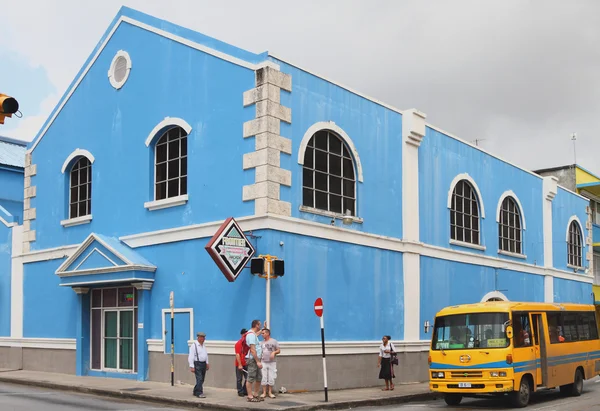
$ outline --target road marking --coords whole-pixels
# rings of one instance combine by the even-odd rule
[[[53,395],[56,393],[50,392],[33,393],[31,392],[11,392],[9,393],[0,393],[0,396],[19,395]]]

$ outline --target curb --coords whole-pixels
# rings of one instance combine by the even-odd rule
[[[190,408],[205,408],[213,410],[236,411],[248,409],[243,405],[235,406],[206,402],[200,402],[192,400],[175,399],[166,397],[97,388],[93,388],[81,386],[70,386],[58,383],[43,381],[27,380],[1,376],[0,374],[0,382],[52,389],[56,390],[98,395],[115,398],[121,398],[140,401],[166,404]],[[324,403],[278,408],[283,410],[296,411],[336,410],[372,406],[378,406],[391,405],[411,402],[416,401],[427,401],[439,398],[439,394],[428,392],[423,393],[413,394],[371,399],[342,401],[338,402]]]

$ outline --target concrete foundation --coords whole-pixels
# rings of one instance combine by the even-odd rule
[[[328,389],[343,389],[376,386],[384,383],[378,379],[379,370],[377,366],[377,354],[358,354],[354,355],[333,355],[327,357]],[[290,390],[319,390],[323,388],[322,356],[283,356],[278,358],[278,377],[276,383],[277,388],[283,386]],[[428,376],[427,352],[399,353],[399,366],[395,367],[395,383],[402,383],[426,381]],[[210,355],[211,369],[207,372],[206,386],[225,388],[235,388],[235,372],[233,355],[214,355]],[[158,353],[150,353],[150,360],[149,380],[160,382],[170,382],[170,355]],[[187,362],[187,355],[175,355],[175,380],[190,384],[195,384],[195,377],[189,369]]]
[[[21,369],[26,370],[58,373],[71,374],[75,374],[75,350],[42,349],[13,347],[0,347],[0,368],[17,370]]]

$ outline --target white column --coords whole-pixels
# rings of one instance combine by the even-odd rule
[[[403,236],[404,240],[418,243],[420,241],[419,234],[419,185],[418,174],[419,170],[418,151],[421,142],[425,135],[425,114],[414,109],[404,111],[402,118],[402,134],[403,138],[402,151],[402,218]],[[404,308],[404,341],[420,341],[420,255],[416,253],[410,253],[404,252],[403,258]]]
[[[544,267],[549,268],[553,268],[553,238],[552,231],[553,227],[552,220],[552,202],[557,193],[558,179],[553,176],[548,176],[543,178],[543,233]],[[553,279],[553,275],[546,275],[544,279],[544,294],[545,302],[554,302]]]
[[[21,256],[23,247],[23,225],[12,226],[12,247],[11,276],[11,338],[23,338],[23,260]]]

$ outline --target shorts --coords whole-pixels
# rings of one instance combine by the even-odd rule
[[[276,362],[263,362],[262,374],[262,378],[261,385],[266,386],[274,386],[275,380],[277,377],[277,373]]]
[[[256,362],[254,358],[249,358],[251,359],[247,359],[247,363],[248,371],[247,381],[251,383],[258,382],[262,381],[262,374],[261,369],[259,369]]]

